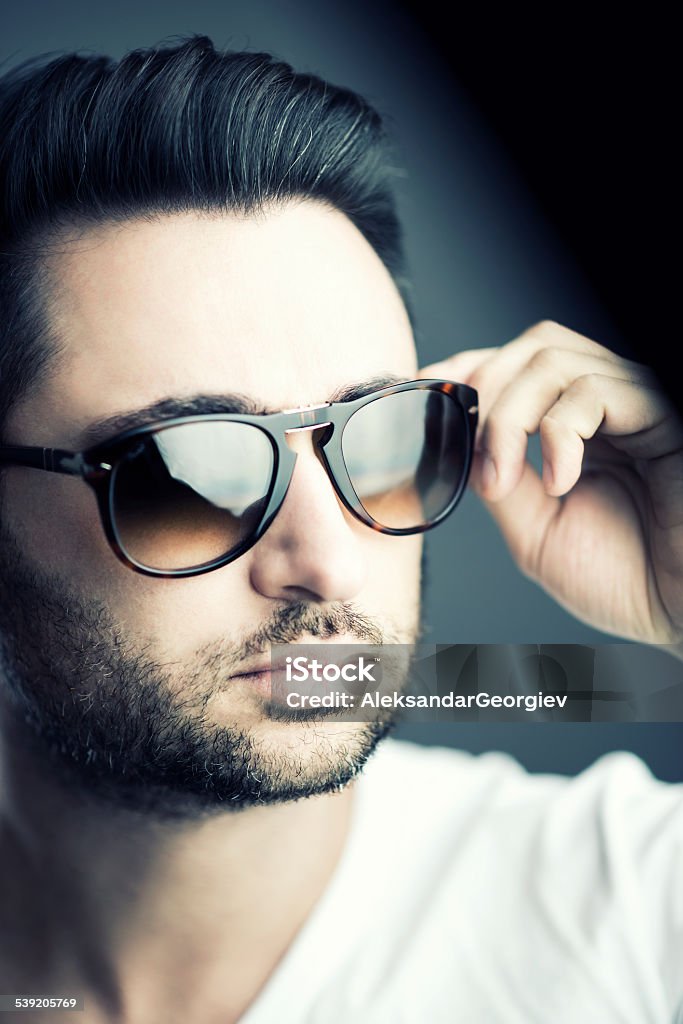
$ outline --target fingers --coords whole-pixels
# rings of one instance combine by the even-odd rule
[[[503,387],[497,399],[484,417],[478,432],[477,447],[488,453],[494,463],[498,482],[497,495],[501,496],[515,486],[521,474],[526,456],[528,437],[540,429],[545,417],[576,380],[589,376],[599,379],[618,379],[642,386],[645,376],[634,369],[634,364],[556,348],[546,348],[536,352],[518,375]],[[555,488],[561,482],[572,479],[562,490],[552,489],[548,493],[562,494],[573,485],[580,471],[584,444],[574,433],[563,431],[567,451],[564,456],[544,469],[544,483],[551,484],[556,471],[563,471],[555,481]],[[599,419],[592,427],[591,433],[583,433],[580,437],[591,437],[601,423]],[[556,453],[552,445],[552,423],[549,423],[549,452]],[[566,401],[571,408],[573,392]],[[494,492],[489,489],[487,496],[492,497]]]
[[[488,501],[499,501],[516,488],[525,471],[528,436],[539,431],[543,458],[543,482],[537,481],[547,495],[558,497],[573,488],[581,473],[586,441],[592,439],[593,454],[609,460],[610,447],[616,462],[658,458],[683,447],[680,419],[660,389],[654,373],[644,365],[620,357],[602,345],[553,321],[540,322],[506,345],[462,351],[419,372],[421,377],[440,377],[460,381],[475,388],[479,396],[479,421],[472,484]]]
[[[683,427],[669,404],[658,391],[635,380],[623,368],[615,365],[613,369],[622,375],[593,372],[581,374],[564,387],[553,390],[549,383],[543,400],[540,396],[530,412],[526,402],[533,403],[521,381],[509,389],[490,413],[482,441],[482,449],[493,461],[496,472],[480,482],[483,496],[492,501],[502,500],[516,485],[523,471],[527,433],[539,430],[543,462],[543,484],[547,493],[556,497],[568,492],[578,480],[581,472],[585,441],[598,433],[622,452],[639,459],[658,459],[683,448]],[[592,359],[585,366],[593,365]]]
[[[572,488],[580,476],[584,449],[584,440],[592,437],[600,429],[605,433],[632,433],[648,427],[654,421],[656,404],[653,393],[637,387],[627,378],[617,378],[595,373],[580,376],[574,380],[542,418],[539,425],[543,460],[543,482],[548,493],[560,495]]]
[[[499,349],[495,356],[477,366],[468,383],[479,391],[479,414],[480,434],[490,411],[495,405],[506,387],[522,373],[532,368],[562,373],[571,356],[575,377],[580,371],[576,370],[579,359],[602,359],[605,372],[615,372],[613,367],[619,367],[618,376],[626,372],[633,375],[633,379],[652,380],[652,371],[640,364],[621,358],[605,347],[560,325],[545,322],[530,329],[518,338]]]
[[[671,490],[667,481],[660,495],[659,472],[669,473],[668,460],[673,459],[678,466],[678,473],[682,476],[683,425],[670,403],[655,389],[635,384],[628,379],[589,374],[576,379],[541,420],[540,433],[543,458],[543,482],[549,494],[562,495],[572,488],[581,474],[584,441],[599,432],[621,451],[639,459],[659,463],[659,467],[650,472],[651,499],[655,507],[670,504]]]
[[[653,596],[680,634],[682,601],[680,575],[683,558],[683,422],[649,367],[621,357],[588,338],[551,321],[544,321],[502,347],[467,350],[425,369],[420,375],[461,381],[478,391],[479,421],[470,480],[499,527],[518,566],[585,621],[603,622],[612,631],[619,620],[624,635],[639,635],[631,620],[641,615],[652,617]],[[543,462],[541,475],[526,461],[528,437],[538,432]],[[645,595],[636,609],[633,582],[636,578]]]
[[[419,371],[419,378],[431,377],[454,380],[475,386],[470,377],[494,356],[497,360],[494,374],[488,376],[487,383],[493,392],[497,377],[504,382],[510,371],[521,366],[539,349],[552,344],[605,357],[617,358],[609,349],[572,330],[552,321],[542,321],[530,328],[517,338],[503,345],[462,350],[446,359],[430,365]]]
[[[479,395],[479,435],[481,435],[489,412],[507,385],[536,359],[545,359],[544,352],[570,352],[607,360],[610,364],[628,368],[641,379],[652,376],[651,371],[640,364],[621,358],[604,346],[572,330],[552,321],[543,321],[530,328],[517,338],[502,346],[463,350],[446,359],[420,370],[418,376],[422,378],[432,377],[459,381],[475,388]]]
[[[487,503],[487,507],[497,524],[507,544],[511,554],[520,569],[532,578],[536,578],[540,571],[541,558],[545,540],[561,511],[561,498],[548,495],[536,471],[529,463],[525,463],[517,486],[501,500]],[[483,457],[480,452],[475,458],[475,465]]]

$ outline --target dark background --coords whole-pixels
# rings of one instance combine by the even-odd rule
[[[525,11],[523,7],[461,9],[447,31],[442,5],[404,0],[400,9],[420,27],[451,82],[483,120],[546,221],[589,288],[575,308],[576,329],[657,370],[665,389],[683,413],[683,399],[676,370],[680,332],[676,317],[676,218],[678,191],[674,154],[677,114],[673,45],[675,34],[670,12],[657,5],[632,11],[575,5]],[[683,727],[679,724],[627,724],[457,725],[438,724],[404,730],[412,738],[482,751],[493,748],[508,750],[533,769],[574,772],[607,750],[626,748],[638,752],[661,778],[683,779]],[[599,308],[611,318],[609,337],[588,325]],[[541,621],[538,636],[546,633]]]
[[[676,244],[674,220],[678,190],[674,150],[680,111],[674,77],[674,26],[671,14],[658,5],[616,11],[600,6],[565,5],[531,13],[523,8],[466,10],[456,16],[451,31],[445,31],[443,9],[432,2],[404,1],[399,7],[421,26],[435,54],[495,135],[544,216],[584,274],[618,332],[623,352],[654,365],[680,407],[681,393],[668,375],[675,359],[674,276],[673,248]]]
[[[504,343],[541,319],[551,318],[657,370],[674,400],[680,401],[673,361],[679,330],[674,314],[673,141],[675,137],[671,16],[654,6],[611,15],[597,7],[553,6],[533,15],[519,7],[439,10],[432,2],[361,0],[188,0],[84,6],[76,0],[25,0],[2,9],[0,59],[6,67],[45,51],[79,48],[114,54],[179,35],[206,32],[218,46],[270,50],[294,65],[363,92],[384,114],[396,140],[397,189],[414,282],[421,361],[426,364],[464,348]],[[571,617],[517,571],[494,525],[476,498],[469,493],[454,515],[428,538],[427,641],[446,643],[596,643],[613,640]],[[683,725],[572,724],[476,725],[412,727],[411,737],[478,750],[496,748],[510,751],[533,770],[576,772],[607,750],[630,749],[641,755],[661,778],[683,779]]]

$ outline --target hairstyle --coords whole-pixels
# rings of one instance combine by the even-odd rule
[[[46,253],[67,227],[192,210],[248,212],[293,197],[311,197],[332,205],[351,220],[377,252],[395,282],[413,320],[400,229],[392,189],[393,170],[387,133],[378,112],[361,96],[310,74],[301,74],[267,53],[217,52],[209,38],[199,36],[173,45],[130,52],[118,62],[104,56],[69,55],[27,62],[0,78],[0,430],[13,403],[41,378],[57,348],[45,313]]]

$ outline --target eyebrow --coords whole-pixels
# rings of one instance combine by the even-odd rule
[[[92,422],[80,434],[79,448],[87,449],[128,430],[177,417],[207,414],[228,414],[265,415],[282,410],[265,407],[245,395],[236,393],[216,395],[199,395],[188,398],[168,397],[142,408],[120,413]],[[330,395],[327,401],[334,402],[351,401],[382,388],[411,379],[388,374],[341,386]]]

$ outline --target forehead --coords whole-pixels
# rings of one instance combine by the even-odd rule
[[[51,267],[50,315],[63,352],[41,390],[16,411],[19,426],[32,426],[35,443],[63,443],[95,420],[149,405],[163,398],[239,392],[272,409],[322,402],[341,385],[389,373],[411,377],[416,368],[413,338],[405,309],[390,275],[368,242],[344,215],[321,204],[302,200],[254,215],[186,213],[88,229],[63,247]],[[38,429],[50,438],[34,437]]]

